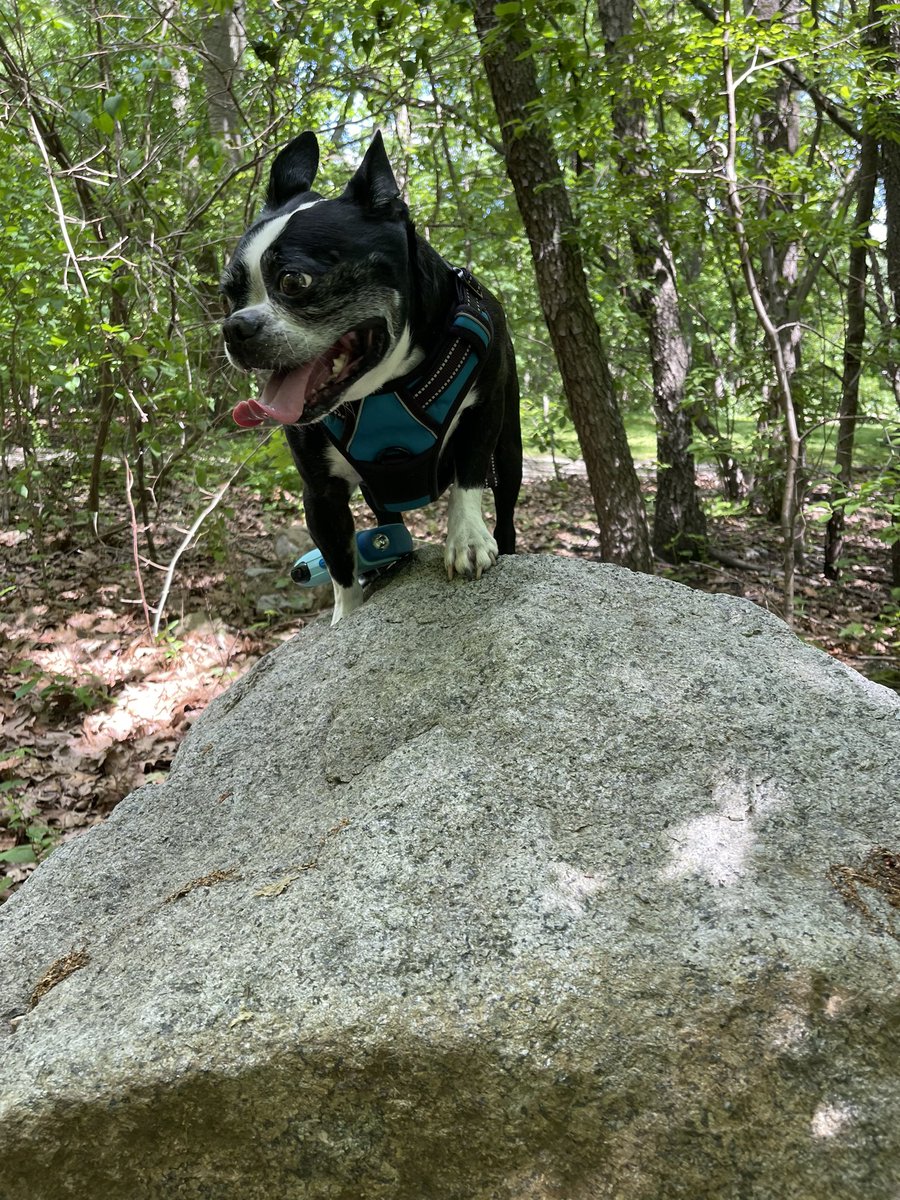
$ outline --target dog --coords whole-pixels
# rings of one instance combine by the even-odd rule
[[[448,522],[444,559],[448,577],[478,578],[504,554],[515,553],[514,513],[522,478],[519,390],[514,354],[503,311],[497,299],[468,272],[452,268],[415,230],[378,131],[343,193],[329,200],[311,190],[320,161],[316,135],[306,131],[287,144],[273,160],[263,211],[240,240],[225,269],[220,288],[225,310],[223,333],[228,359],[240,369],[270,373],[258,400],[241,401],[232,412],[237,424],[246,428],[271,420],[281,423],[302,482],[307,526],[328,568],[334,588],[333,625],[354,611],[364,599],[357,573],[355,531],[349,500],[358,484],[379,525],[402,521],[401,513],[430,502],[449,487]],[[482,517],[482,494],[488,482],[495,498],[496,523],[492,537]]]

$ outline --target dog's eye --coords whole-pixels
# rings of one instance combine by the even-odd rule
[[[291,297],[297,295],[312,285],[313,279],[309,274],[294,272],[283,272],[278,279],[278,289],[282,294]]]

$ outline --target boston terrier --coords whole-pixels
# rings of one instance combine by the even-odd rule
[[[400,513],[428,503],[450,488],[445,563],[448,577],[479,578],[501,555],[515,552],[514,510],[521,484],[522,462],[518,385],[514,355],[502,308],[490,292],[465,270],[454,269],[415,231],[378,132],[342,194],[328,199],[311,190],[320,157],[315,134],[305,131],[279,152],[272,165],[264,209],[240,241],[224,272],[221,288],[226,314],[223,327],[227,356],[237,368],[269,372],[259,399],[239,402],[232,416],[244,428],[272,420],[282,424],[302,482],[307,527],[329,569],[335,591],[333,625],[362,604],[362,589],[357,577],[355,529],[348,501],[357,484],[380,525],[401,521]],[[488,482],[495,497],[496,523],[492,537],[482,517],[482,492]]]

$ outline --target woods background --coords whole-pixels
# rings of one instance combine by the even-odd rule
[[[528,451],[557,459],[584,457],[589,555],[647,571],[693,562],[750,566],[742,552],[722,553],[723,521],[753,520],[756,540],[779,548],[770,594],[785,617],[804,616],[804,578],[853,632],[855,584],[869,580],[856,657],[895,671],[900,583],[900,4],[766,0],[742,6],[698,0],[502,0],[269,3],[22,3],[0,16],[0,206],[4,228],[0,272],[0,489],[7,674],[15,692],[4,714],[15,751],[4,767],[6,862],[28,867],[73,819],[72,787],[39,791],[54,775],[37,735],[76,721],[93,798],[100,774],[116,778],[110,750],[151,735],[137,719],[100,752],[84,714],[121,712],[125,674],[77,655],[88,628],[121,661],[156,618],[171,663],[186,643],[177,601],[179,573],[201,547],[205,566],[189,586],[202,591],[229,556],[249,504],[299,519],[298,482],[281,439],[237,433],[229,412],[255,385],[226,365],[219,333],[218,279],[228,251],[259,206],[272,152],[304,127],[316,130],[325,154],[317,186],[326,196],[340,187],[379,127],[418,227],[453,264],[472,266],[506,305],[519,361]],[[861,520],[867,535],[864,562],[846,540]],[[88,627],[70,615],[99,606]],[[558,503],[571,515],[580,501],[570,493]],[[96,799],[78,810],[92,817],[104,807]],[[171,711],[152,728],[172,732]]]

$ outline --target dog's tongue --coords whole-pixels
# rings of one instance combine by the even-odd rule
[[[268,418],[287,425],[295,423],[300,418],[309,396],[329,380],[341,380],[349,371],[352,364],[346,360],[338,374],[334,374],[335,357],[342,352],[349,361],[353,344],[352,335],[345,335],[330,351],[306,365],[287,372],[272,372],[258,400],[242,401],[233,408],[233,419],[241,427],[253,427],[261,424]]]
[[[266,419],[266,415],[255,401],[241,401],[234,408],[232,413],[233,419],[237,425],[243,428],[251,428],[262,424]]]
[[[308,396],[330,373],[329,361],[316,360],[305,366],[286,373],[272,372],[258,400],[242,401],[233,409],[233,420],[242,427],[250,427],[262,424],[268,417],[287,425],[295,423],[301,415]]]

